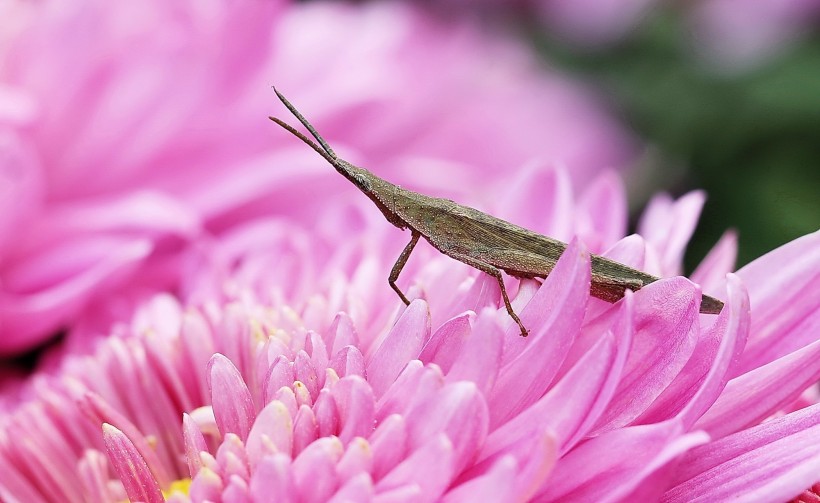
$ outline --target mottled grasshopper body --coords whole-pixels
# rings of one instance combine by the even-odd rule
[[[411,239],[392,268],[388,282],[405,304],[410,302],[396,284],[399,275],[420,237],[424,237],[431,245],[442,253],[492,276],[498,281],[507,312],[518,325],[522,336],[526,336],[528,331],[512,308],[503,280],[501,271],[520,278],[547,277],[568,245],[562,242],[539,234],[469,207],[458,204],[451,200],[431,197],[404,189],[338,157],[313,127],[282,94],[276,91],[277,96],[295,117],[307,128],[319,145],[277,117],[271,119],[315,150],[373,201],[389,222],[399,228],[411,230]],[[591,295],[609,302],[615,302],[623,297],[627,289],[637,290],[659,278],[597,255],[591,255]],[[703,295],[700,309],[701,313],[718,314],[724,304],[717,299]]]

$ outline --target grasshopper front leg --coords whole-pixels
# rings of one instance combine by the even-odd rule
[[[396,284],[396,281],[400,273],[407,261],[412,251],[420,238],[420,234],[416,231],[412,231],[412,236],[410,241],[403,250],[398,258],[391,271],[388,281],[391,287],[399,296],[406,305],[410,305],[410,302]]]

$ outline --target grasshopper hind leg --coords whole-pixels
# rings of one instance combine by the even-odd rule
[[[525,327],[519,317],[513,309],[503,281],[503,276],[501,270],[490,264],[467,255],[447,253],[453,258],[462,262],[487,274],[494,277],[498,282],[506,309],[509,315],[519,327],[521,336],[526,337],[529,332]]]

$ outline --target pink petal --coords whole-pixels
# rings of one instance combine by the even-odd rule
[[[346,313],[342,312],[337,314],[328,331],[329,339],[328,345],[332,347],[331,354],[335,356],[344,348],[348,346],[358,347],[359,341],[358,334],[352,321]]]
[[[496,212],[507,220],[521,226],[562,241],[567,241],[572,237],[571,220],[565,217],[574,210],[571,182],[565,169],[546,168],[542,165],[531,164],[521,171],[507,186]]]
[[[206,467],[200,470],[196,475],[192,481],[190,489],[190,499],[193,501],[220,501],[224,486],[223,482],[219,475],[211,469]]]
[[[328,503],[342,503],[355,502],[368,503],[373,501],[373,483],[368,474],[364,473],[350,479],[335,493]]]
[[[680,421],[673,420],[662,423],[629,427],[611,431],[580,444],[561,459],[541,492],[534,501],[617,501],[635,491],[658,471],[695,446],[708,441],[708,436],[701,432],[684,434]]]
[[[372,472],[374,460],[373,455],[373,451],[369,443],[362,438],[356,437],[348,445],[344,454],[338,463],[336,469],[338,477],[342,481],[347,481],[358,477],[363,474],[367,475],[368,480],[370,480],[370,473]]]
[[[340,426],[338,436],[345,445],[355,437],[367,437],[373,432],[375,419],[375,402],[372,390],[365,380],[357,376],[352,376],[341,379],[333,388],[331,393],[340,418]]]
[[[217,352],[208,363],[208,383],[215,416],[220,432],[224,435],[228,433],[236,433],[242,441],[246,439],[255,418],[254,408],[249,390],[238,371],[231,361]]]
[[[730,230],[724,233],[724,234],[690,276],[693,282],[701,285],[704,293],[711,295],[723,293],[720,288],[724,280],[726,275],[734,270],[737,253],[737,232]]]
[[[702,416],[695,426],[706,431],[715,438],[719,438],[747,427],[756,424],[796,398],[807,388],[820,379],[820,340],[814,343],[764,366],[732,379],[713,406]]]
[[[444,385],[444,377],[436,366],[424,367],[418,360],[414,360],[409,363],[383,396],[378,400],[377,405],[376,419],[380,420],[394,413],[404,414],[410,410],[417,404],[430,399]]]
[[[219,472],[220,476],[223,480],[228,480],[234,476],[238,476],[243,479],[249,478],[249,467],[246,452],[242,442],[234,433],[227,433],[219,446],[216,453],[215,458],[220,470]]]
[[[263,457],[280,452],[290,456],[293,448],[293,421],[289,410],[282,402],[275,400],[267,404],[259,413],[248,435],[246,446],[249,461],[252,467],[259,463]]]
[[[329,363],[329,367],[335,370],[340,377],[353,376],[358,376],[365,377],[366,373],[364,357],[360,351],[356,346],[346,346],[337,352]]]
[[[509,446],[535,436],[546,427],[554,430],[560,452],[566,452],[586,434],[610,401],[620,378],[630,345],[631,331],[631,300],[625,303],[615,333],[607,332],[584,355],[560,381],[532,406],[491,433],[482,451],[480,459],[504,453]]]
[[[448,373],[453,363],[459,355],[464,344],[472,330],[470,321],[471,313],[463,313],[446,321],[438,328],[424,347],[418,358],[425,363],[434,363],[439,366],[444,374]],[[476,281],[484,277],[488,275],[479,275]],[[494,298],[498,298],[497,290]]]
[[[576,212],[576,231],[591,253],[600,254],[624,236],[626,231],[627,218],[626,195],[622,180],[614,171],[605,170],[588,185],[580,198]]]
[[[507,342],[502,367],[490,397],[491,409],[491,425],[496,426],[503,423],[536,401],[548,387],[561,365],[580,328],[589,294],[590,282],[589,254],[583,251],[577,239],[571,242],[536,295],[519,314],[523,324],[532,331],[527,338],[519,337],[517,325],[509,324],[507,332]]]
[[[445,433],[450,441],[453,454],[453,466],[457,474],[478,455],[478,451],[483,444],[488,430],[488,409],[483,396],[472,382],[464,381],[446,385],[432,399],[420,404],[407,415],[408,430],[411,449],[418,447],[441,432]]]
[[[294,419],[293,434],[293,455],[296,456],[319,437],[318,425],[314,414],[311,408],[307,405],[301,405]]]
[[[402,416],[396,414],[389,416],[381,422],[369,439],[373,454],[373,480],[378,480],[393,469],[406,456],[408,449],[408,439],[407,424]]]
[[[820,444],[816,440],[820,434],[820,404],[777,418],[694,449],[687,454],[677,474],[678,485],[668,491],[662,501],[670,503],[681,501],[693,502],[725,501],[729,499],[748,501],[784,501],[794,497],[806,488],[817,482],[820,471]]]
[[[816,288],[820,280],[820,231],[795,240],[763,256],[739,270],[737,274],[749,289],[753,314],[750,340],[735,375],[754,369],[815,341],[817,330],[820,325],[820,288]]]
[[[203,434],[189,414],[183,412],[183,436],[185,448],[186,460],[190,476],[192,479],[202,466],[199,454],[203,451],[208,451],[207,445]]]
[[[264,402],[268,402],[273,399],[274,394],[283,387],[290,387],[296,379],[292,362],[288,360],[285,356],[280,355],[267,370],[262,386]]]
[[[482,394],[488,394],[493,386],[500,367],[504,341],[504,333],[497,318],[496,310],[487,308],[483,311],[476,321],[476,325],[453,364],[451,369],[447,374],[446,383],[453,383],[461,380],[474,382]]]
[[[103,438],[108,456],[114,469],[124,486],[130,500],[159,503],[164,503],[164,499],[160,488],[149,467],[138,451],[127,437],[119,430],[105,422],[103,426]]]
[[[657,195],[650,202],[639,223],[638,232],[659,251],[663,276],[677,275],[681,272],[683,254],[687,244],[696,226],[702,208],[705,201],[705,194],[701,191],[693,191],[672,202],[667,195]]]
[[[420,503],[437,501],[451,482],[454,471],[454,454],[452,445],[446,435],[442,433],[431,438],[423,445],[376,483],[376,491],[381,494],[408,484],[415,485],[420,489],[418,497],[413,500]]]
[[[316,419],[320,437],[324,437],[338,434],[339,424],[339,414],[329,389],[322,389],[313,407],[314,414]]]
[[[313,401],[317,399],[321,385],[319,382],[319,375],[310,358],[304,350],[299,350],[294,358],[293,367],[296,380],[304,384]]]
[[[109,478],[109,468],[106,456],[97,450],[87,449],[79,462],[79,475],[82,480],[84,491],[84,495],[88,503],[106,503],[114,498],[107,486]],[[4,470],[4,484],[7,484],[6,478],[7,474]],[[25,501],[39,501],[38,498]],[[0,489],[0,498],[4,492]],[[8,496],[7,499],[12,500]]]
[[[221,500],[224,503],[254,503],[251,499],[248,484],[244,479],[236,475],[230,477],[228,484],[222,493]]]
[[[0,354],[12,354],[37,345],[68,319],[73,316],[91,299],[92,293],[108,289],[110,285],[125,281],[152,251],[152,244],[147,240],[130,238],[98,237],[75,242],[59,243],[40,255],[28,257],[13,269],[4,268],[4,289],[0,293],[0,325],[5,335],[0,341]],[[73,257],[77,263],[66,264],[64,257]],[[61,270],[52,270],[55,264],[59,266]],[[27,285],[14,286],[22,281]]]
[[[596,425],[595,432],[605,431],[628,424],[644,412],[674,379],[685,365],[695,347],[698,334],[699,293],[695,285],[683,278],[671,278],[657,281],[641,289],[634,295],[635,305],[634,325],[635,329],[631,350],[614,398]]]
[[[728,281],[729,301],[717,320],[709,330],[702,335],[693,355],[679,375],[637,421],[644,424],[663,421],[679,413],[688,429],[697,421],[718,398],[728,382],[731,368],[738,361],[743,350],[749,333],[750,317],[748,294],[739,279],[731,274]]]
[[[325,437],[319,439],[305,448],[292,463],[291,470],[295,487],[300,497],[300,501],[307,503],[324,503],[336,490],[339,482],[336,473],[336,464],[341,458],[344,452],[341,442],[336,437]]]
[[[290,458],[283,454],[277,454],[264,457],[257,466],[250,479],[250,493],[254,501],[260,502],[265,501],[272,501],[288,503],[295,503],[301,500],[297,496],[290,467]]]
[[[516,476],[520,470],[514,456],[504,456],[495,463],[487,473],[466,482],[447,492],[442,503],[469,503],[479,501],[495,501],[499,502],[510,501],[522,501],[522,499],[514,498],[516,486]]]
[[[369,360],[367,368],[368,379],[376,396],[380,397],[395,380],[408,361],[417,357],[430,334],[430,318],[427,304],[421,300],[414,300],[406,309],[377,350]]]

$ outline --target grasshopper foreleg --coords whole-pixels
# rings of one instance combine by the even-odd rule
[[[396,284],[396,282],[400,273],[407,261],[412,251],[419,240],[420,235],[417,231],[412,231],[412,236],[410,241],[401,253],[391,271],[388,281],[391,287],[399,296],[406,305],[410,305],[410,302]]]

